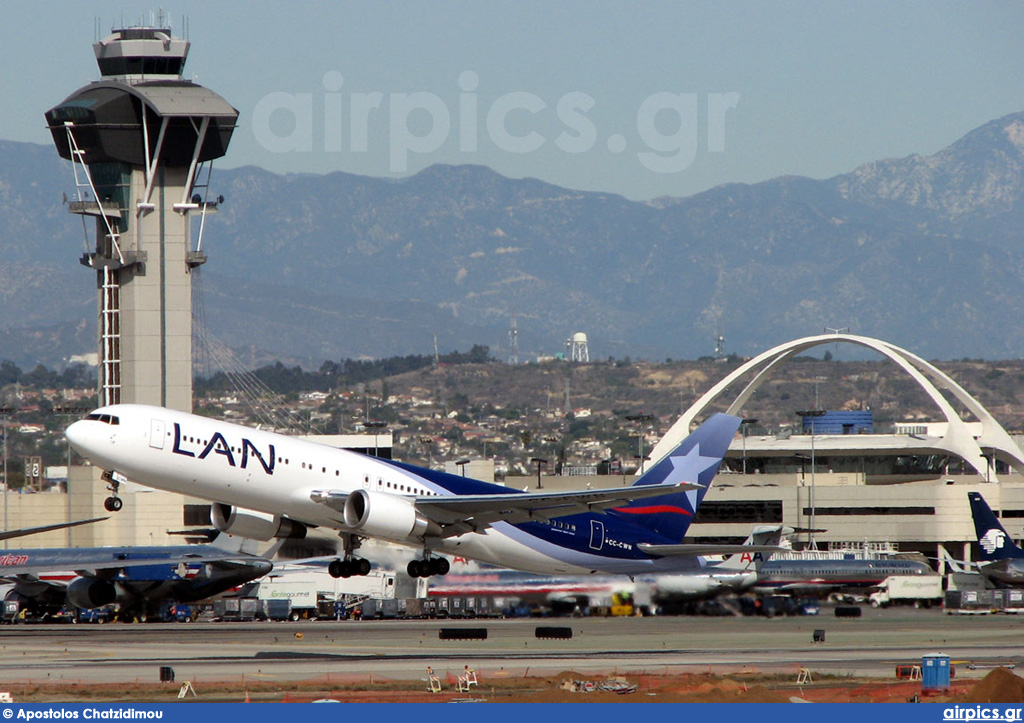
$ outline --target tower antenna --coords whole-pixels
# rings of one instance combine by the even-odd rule
[[[516,365],[519,363],[518,352],[518,339],[517,318],[513,315],[511,322],[511,326],[508,333],[510,350],[508,361],[509,364]]]

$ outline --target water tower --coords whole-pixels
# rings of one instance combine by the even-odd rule
[[[589,355],[587,334],[581,332],[575,332],[567,342],[569,354],[569,360],[575,362],[589,362]]]
[[[192,411],[192,271],[207,260],[202,251],[202,229],[206,214],[215,210],[217,202],[203,197],[208,188],[208,163],[225,154],[239,113],[217,94],[182,77],[190,44],[162,27],[130,27],[116,30],[93,46],[102,78],[76,91],[44,115],[59,155],[73,163],[78,196],[68,204],[70,212],[95,218],[94,240],[86,230],[90,251],[81,258],[82,264],[95,270],[98,289],[100,388],[100,403],[145,403]],[[201,217],[196,246],[192,246],[192,218]]]

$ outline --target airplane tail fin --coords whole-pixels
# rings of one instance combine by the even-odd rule
[[[713,416],[692,433],[678,446],[636,481],[635,485],[694,483],[701,485],[701,489],[636,500],[622,507],[616,508],[617,513],[629,516],[631,522],[649,528],[669,539],[681,541],[698,509],[742,421],[739,417],[719,413]]]
[[[1024,552],[1015,544],[982,496],[975,492],[969,492],[968,496],[970,503],[982,560],[989,561],[1011,558],[1024,558]]]
[[[771,556],[772,552],[739,552],[731,555],[715,566],[715,570],[746,571],[753,570],[760,572],[762,566]],[[766,526],[760,525],[754,527],[752,533],[743,544],[759,546],[779,546],[784,535],[792,534],[793,528],[777,525]]]
[[[965,573],[969,572],[967,569],[972,563],[962,560],[957,560],[946,550],[944,546],[939,545],[939,556],[937,560],[945,565],[946,571],[950,573]]]

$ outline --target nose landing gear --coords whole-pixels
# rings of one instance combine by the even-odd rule
[[[102,479],[107,480],[107,488],[112,494],[104,500],[104,507],[107,512],[116,512],[122,509],[123,505],[123,501],[117,496],[121,482],[126,481],[125,477],[119,473],[112,471],[103,472]]]

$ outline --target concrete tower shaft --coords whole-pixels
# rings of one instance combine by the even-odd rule
[[[163,28],[127,28],[117,30],[93,46],[103,79],[79,89],[45,114],[58,154],[73,163],[79,194],[68,210],[95,218],[96,233],[92,251],[84,255],[81,262],[96,271],[99,299],[100,403],[148,403],[190,411],[192,406],[192,271],[206,260],[199,244],[193,248],[191,216],[214,212],[218,202],[203,199],[197,180],[204,163],[225,155],[239,112],[214,92],[180,77],[190,45]]]

